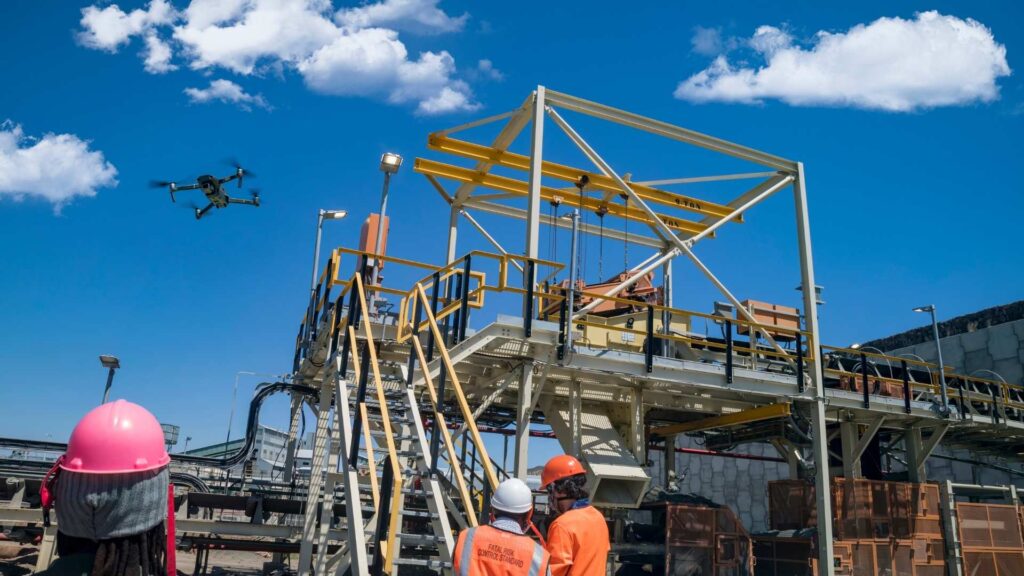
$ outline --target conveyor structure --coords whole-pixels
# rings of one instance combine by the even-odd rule
[[[863,454],[880,436],[903,448],[909,482],[924,482],[924,462],[940,442],[996,452],[1020,452],[1024,441],[1024,389],[995,380],[964,376],[922,361],[821,344],[814,291],[802,291],[801,311],[738,298],[694,252],[698,244],[741,226],[758,203],[785,190],[791,192],[802,286],[816,286],[803,164],[539,86],[514,110],[429,135],[429,150],[471,162],[468,167],[420,157],[414,167],[449,206],[449,235],[442,263],[433,264],[341,247],[333,249],[300,326],[294,354],[293,381],[310,392],[293,395],[291,437],[298,435],[298,409],[306,402],[316,414],[312,464],[300,526],[274,526],[276,536],[298,543],[299,574],[396,574],[405,566],[449,574],[456,530],[486,520],[489,494],[506,474],[526,478],[532,424],[548,425],[565,451],[577,453],[586,465],[596,504],[609,511],[636,509],[652,480],[648,472],[649,442],[697,433],[729,447],[741,442],[770,442],[789,465],[792,478],[812,483],[817,495],[831,494],[831,477],[859,478]],[[644,182],[612,167],[566,118],[573,113],[754,165],[748,172]],[[578,287],[571,263],[540,258],[540,230],[573,228],[584,234],[619,240],[653,253],[596,293]],[[732,313],[704,313],[673,306],[673,264],[687,259],[721,294]],[[821,576],[833,575],[832,500],[818,495],[815,508],[818,530],[817,563]],[[754,181],[747,190],[729,202],[717,203],[670,191],[672,185]],[[514,433],[514,464],[506,473],[491,459],[478,422]],[[523,224],[522,246],[503,246],[471,215],[474,211],[504,216]],[[545,155],[545,131],[554,126],[593,166],[582,169],[551,161]],[[635,223],[634,230],[574,222],[543,213],[541,205],[558,200],[559,206]],[[661,271],[661,303],[621,297],[630,285]],[[459,223],[465,220],[495,248],[493,252],[458,250]],[[501,126],[492,142],[480,145],[453,135],[485,125]],[[421,278],[405,285],[374,285],[373,266],[388,265],[388,278]],[[696,319],[721,328],[721,337],[698,334],[691,329]],[[950,406],[941,406],[937,375],[941,368],[949,385]],[[619,304],[629,317],[591,314],[607,302]],[[525,132],[529,154],[509,150]],[[568,272],[570,282],[554,282],[560,272]],[[232,528],[217,525],[217,533],[230,535]],[[387,297],[395,307],[373,306]]]

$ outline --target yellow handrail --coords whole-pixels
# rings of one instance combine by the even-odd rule
[[[393,565],[395,539],[400,527],[400,509],[402,501],[402,470],[395,445],[389,412],[383,386],[372,332],[370,328],[369,313],[361,276],[357,274],[352,277],[357,291],[362,320],[360,324],[364,332],[364,337],[377,398],[381,415],[381,426],[385,433],[384,437],[388,453],[387,457],[393,473],[391,508],[386,543],[377,542],[381,549],[385,564],[385,572],[391,573]],[[347,505],[357,505],[350,501]],[[369,428],[365,431],[369,435]]]
[[[474,442],[477,447],[487,480],[493,490],[497,488],[498,482],[497,476],[490,464],[490,459],[477,427],[460,382],[444,342],[444,338],[430,309],[430,304],[422,285],[416,284],[416,290],[428,322],[429,328],[433,336],[436,349],[440,354],[443,366],[448,375],[456,399]]]
[[[417,356],[421,372],[432,403],[435,408],[436,420],[434,426],[438,428],[442,436],[448,456],[449,466],[453,468],[453,473],[460,496],[466,507],[468,524],[474,527],[478,525],[475,511],[462,473],[449,430],[441,409],[443,401],[438,396],[428,369],[428,365],[420,340],[416,337],[412,338],[413,347]]]

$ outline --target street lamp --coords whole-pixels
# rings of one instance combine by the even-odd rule
[[[312,272],[310,300],[311,304],[314,298],[316,285],[318,278],[319,253],[321,244],[322,228],[324,220],[339,220],[344,218],[348,215],[346,210],[328,210],[320,209],[318,213]]]
[[[928,312],[931,316],[934,337],[936,346],[941,398],[941,406],[943,415],[948,415],[949,411],[946,382],[944,374],[944,366],[940,338],[934,305],[929,305],[917,307],[912,310],[915,312]]]
[[[376,239],[374,247],[375,255],[373,271],[371,285],[376,286],[379,281],[379,273],[381,266],[382,247],[389,186],[391,175],[397,173],[402,163],[402,157],[396,153],[386,152],[381,157],[379,168],[384,174],[384,178]],[[376,291],[370,294],[370,310],[374,307]]]
[[[117,357],[110,355],[100,355],[99,358],[102,366],[109,369],[108,375],[103,397],[102,403],[107,403],[115,372],[120,367],[119,360]]]

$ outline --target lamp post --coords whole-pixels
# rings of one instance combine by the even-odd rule
[[[379,168],[384,174],[384,179],[381,200],[381,204],[374,248],[375,256],[372,276],[371,285],[376,286],[379,281],[379,273],[382,263],[379,256],[383,256],[382,245],[390,179],[391,175],[397,173],[402,163],[402,157],[396,153],[386,152],[381,157]],[[369,309],[374,310],[376,291],[370,293]]]
[[[928,312],[931,316],[934,337],[936,346],[941,398],[941,407],[943,415],[948,415],[949,411],[946,382],[944,372],[944,366],[940,338],[934,305],[929,305],[917,307],[912,310],[915,312]]]
[[[103,396],[102,403],[107,403],[115,372],[120,367],[118,358],[111,355],[100,355],[99,358],[102,366],[108,369],[108,374]]]
[[[346,210],[328,210],[320,209],[318,212],[313,261],[310,297],[311,311],[319,272],[318,267],[322,233],[322,228],[324,220],[339,220],[344,218],[348,215]]]

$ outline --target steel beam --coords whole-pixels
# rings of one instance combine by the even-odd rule
[[[456,139],[432,135],[428,141],[428,147],[434,150],[473,159],[490,161],[500,166],[524,171],[530,169],[530,157]],[[733,211],[730,207],[688,196],[682,195],[633,182],[634,191],[641,197],[651,202],[716,218],[729,216]],[[616,194],[620,192],[615,181],[604,175],[544,160],[542,164],[542,175],[574,183],[586,176],[588,180],[587,189]],[[738,222],[743,222],[742,215],[733,215],[732,219]]]
[[[516,433],[514,451],[514,476],[518,478],[526,478],[528,474],[529,433],[533,402],[532,394],[533,362],[527,362],[522,365],[520,373],[520,382],[517,406],[517,412]]]
[[[532,93],[512,116],[493,141],[492,146],[499,149],[505,149],[513,142],[530,120],[530,106],[534,98]],[[459,206],[469,197],[477,183],[468,182],[461,185],[456,190],[454,202]],[[488,171],[492,164],[485,161],[477,162],[476,171]]]
[[[751,409],[694,421],[651,428],[649,432],[651,435],[664,436],[704,431],[724,427],[741,425],[771,419],[786,417],[791,414],[791,407],[789,403],[779,403],[766,405]]]
[[[547,96],[548,104],[666,137],[776,169],[795,171],[798,163],[783,158],[677,126],[559,92],[549,90]]]
[[[549,202],[559,199],[562,204],[597,213],[606,210],[609,215],[637,221],[652,225],[656,221],[643,211],[633,207],[613,203],[607,204],[598,199],[569,194],[554,188],[541,185],[539,173],[535,181],[532,173],[528,181],[487,173],[423,158],[415,158],[413,171],[422,174],[451,179],[460,182],[473,182],[481,186],[528,198],[531,203],[536,199],[536,209],[539,214],[541,200]],[[659,213],[654,218],[670,229],[679,232],[695,234],[705,230],[705,226],[693,221]],[[537,186],[534,190],[534,181]]]

